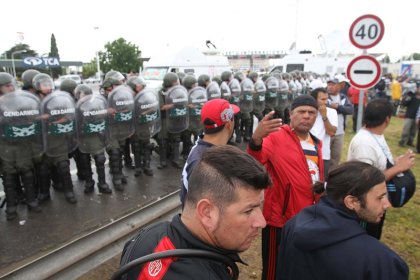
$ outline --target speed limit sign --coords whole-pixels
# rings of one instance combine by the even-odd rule
[[[355,20],[352,24],[350,28],[349,34],[350,40],[354,46],[362,49],[366,49],[370,48],[374,46],[380,42],[384,34],[384,25],[381,19],[374,15],[369,14],[361,16]]]

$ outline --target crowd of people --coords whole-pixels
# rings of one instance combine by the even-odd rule
[[[144,229],[124,247],[121,265],[148,254],[173,249],[202,249],[226,256],[234,262],[241,262],[237,253],[247,250],[262,228],[262,279],[408,279],[408,267],[400,257],[379,241],[389,202],[385,182],[414,166],[415,153],[409,149],[404,155],[394,158],[383,134],[396,112],[395,106],[406,106],[406,116],[400,146],[413,145],[413,128],[420,120],[420,91],[418,87],[402,92],[398,103],[380,94],[373,98],[365,95],[363,125],[351,141],[346,162],[341,164],[344,138],[348,117],[357,114],[360,90],[350,87],[345,76],[339,74],[325,80],[297,71],[290,73],[275,72],[260,77],[256,72],[224,72],[219,76],[166,73],[160,90],[149,89],[140,76],[127,78],[118,71],[108,71],[101,86],[101,94],[93,93],[89,87],[63,80],[59,91],[54,91],[51,76],[28,69],[22,74],[23,91],[18,91],[12,76],[0,72],[0,111],[6,117],[0,121],[2,146],[6,147],[0,155],[7,204],[6,213],[8,221],[17,218],[16,206],[24,193],[28,210],[41,211],[39,204],[49,200],[51,187],[62,192],[69,203],[76,203],[69,167],[69,158],[75,159],[79,179],[85,181],[85,194],[92,193],[95,183],[90,165],[91,157],[95,160],[99,193],[113,193],[105,178],[105,151],[108,155],[114,190],[122,192],[127,181],[122,166],[135,169],[135,176],[145,175],[152,176],[151,155],[154,150],[160,157],[156,168],[165,169],[169,163],[182,170],[180,197],[183,211],[169,223],[154,225]],[[173,258],[150,262],[129,271],[126,280],[159,275],[160,279],[194,279],[197,272],[202,272],[206,279],[229,279],[232,271],[214,260],[192,259],[185,262]],[[43,133],[8,136],[7,132],[23,128],[37,122],[42,123]],[[241,151],[236,145],[246,141],[246,151]],[[40,113],[31,115],[21,112],[34,111],[37,105]],[[352,274],[340,268],[352,264]],[[74,129],[56,131],[74,123]],[[44,136],[42,143],[35,141],[40,134]],[[22,148],[29,138],[32,144]]]

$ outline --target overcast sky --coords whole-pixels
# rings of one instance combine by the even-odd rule
[[[145,57],[157,55],[169,48],[175,49],[187,46],[205,47],[205,40],[211,40],[220,51],[266,51],[273,50],[284,51],[289,49],[292,43],[296,40],[298,49],[308,49],[317,53],[322,51],[318,37],[323,36],[328,51],[336,51],[356,53],[361,52],[350,44],[348,34],[351,23],[362,14],[373,14],[379,16],[385,24],[385,34],[381,42],[368,52],[388,52],[392,60],[396,60],[402,56],[414,52],[420,52],[420,37],[419,2],[415,0],[400,0],[396,1],[380,0],[275,0],[242,1],[230,0],[175,0],[116,1],[80,0],[65,1],[33,0],[2,1],[0,54],[9,49],[18,42],[18,32],[23,33],[23,42],[40,54],[49,53],[51,33],[55,35],[61,60],[75,60],[87,62],[95,57],[95,52],[106,44],[121,37],[138,46]]]

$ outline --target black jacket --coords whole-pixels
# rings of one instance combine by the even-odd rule
[[[242,262],[236,252],[228,251],[213,247],[196,238],[184,225],[181,220],[180,215],[175,215],[171,223],[167,222],[159,223],[142,229],[137,236],[130,241],[126,243],[122,255],[120,265],[122,266],[135,259],[156,252],[174,249],[199,249],[218,253],[227,256],[236,262]],[[167,279],[165,280],[190,279],[211,280],[231,279],[226,266],[220,262],[205,259],[195,258],[179,258],[177,259],[163,259],[160,261],[147,263],[142,267],[137,267],[131,270],[127,275],[127,280],[145,279]],[[153,278],[148,274],[156,274]],[[142,278],[138,278],[141,272]]]
[[[351,280],[358,279],[368,280],[372,279],[379,280],[397,280],[408,279],[408,268],[405,262],[394,252],[376,239],[368,235],[360,225],[354,214],[350,214],[340,209],[326,197],[322,197],[318,204],[304,209],[286,224],[283,230],[279,251],[278,267],[276,280],[293,279],[318,279],[322,280],[329,279]]]
[[[402,106],[406,106],[407,108],[405,115],[405,118],[414,119],[416,118],[417,109],[419,108],[420,103],[420,99],[416,98],[416,93],[414,93],[411,91],[409,91],[403,98],[401,104]]]

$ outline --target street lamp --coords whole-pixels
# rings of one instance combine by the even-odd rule
[[[101,81],[100,68],[99,55],[99,51],[97,51],[96,54],[97,70],[97,76],[99,80],[99,83],[103,82]],[[99,27],[94,27],[94,30],[99,30]]]
[[[16,72],[14,60],[14,55],[20,53],[24,53],[28,51],[26,50],[21,50],[13,52],[12,51],[11,57],[12,61],[13,75],[16,80]]]

